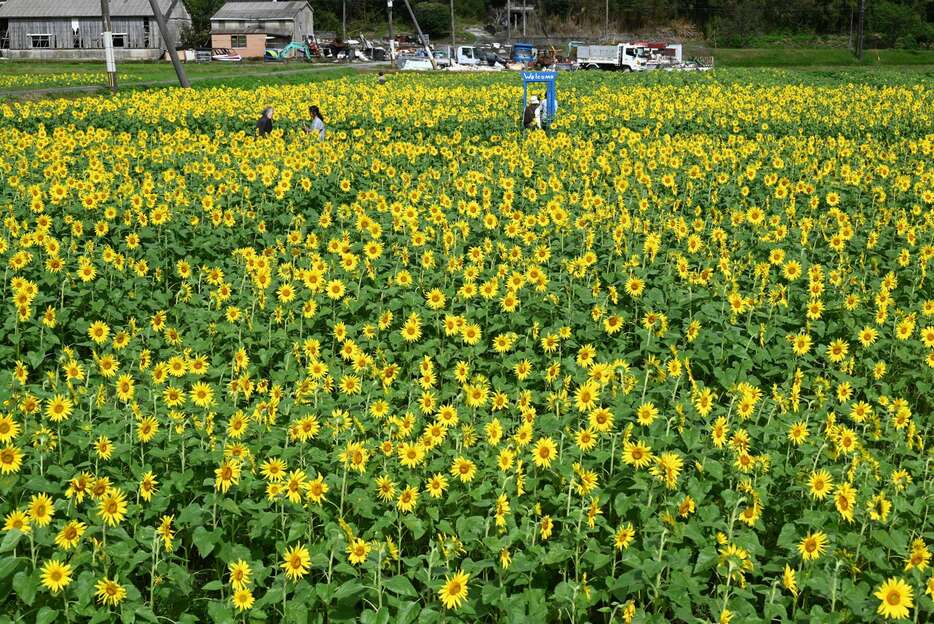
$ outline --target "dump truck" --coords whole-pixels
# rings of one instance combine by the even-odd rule
[[[577,47],[577,63],[581,69],[598,69],[628,71],[644,71],[647,54],[644,48],[627,43],[621,43],[614,45],[581,45]]]

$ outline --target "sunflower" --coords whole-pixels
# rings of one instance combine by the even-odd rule
[[[548,540],[551,536],[554,528],[554,522],[550,515],[543,515],[540,520],[539,525],[539,531],[541,539],[544,541]]]
[[[614,418],[611,411],[606,408],[599,408],[593,410],[589,415],[588,421],[592,429],[601,433],[606,433],[613,429],[614,423]]]
[[[833,481],[829,472],[825,470],[819,470],[811,473],[808,483],[811,497],[818,500],[824,500],[829,494],[833,486]]]
[[[623,458],[624,463],[638,469],[644,468],[653,462],[654,457],[649,446],[641,441],[634,443],[628,441],[624,443]]]
[[[426,489],[429,495],[433,498],[440,498],[446,490],[448,486],[447,478],[442,473],[436,473],[427,481]]]
[[[293,470],[290,473],[285,486],[285,493],[290,502],[297,504],[301,503],[302,495],[307,486],[307,474],[302,470]]]
[[[51,523],[55,510],[54,502],[50,497],[43,493],[31,497],[28,508],[30,523],[43,528]]]
[[[137,422],[137,439],[142,443],[148,443],[154,438],[157,433],[159,428],[159,424],[155,417],[149,416],[142,419]]]
[[[790,441],[796,446],[800,446],[808,438],[809,433],[806,421],[797,421],[789,428],[787,436]]]
[[[655,421],[658,416],[658,409],[650,402],[644,402],[636,411],[636,416],[639,424],[645,426],[650,426]]]
[[[215,469],[215,489],[220,490],[224,493],[228,492],[231,486],[239,483],[240,475],[241,471],[239,462],[232,460],[225,460],[219,467]]]
[[[309,552],[305,546],[300,544],[287,550],[284,555],[283,562],[280,567],[284,570],[289,579],[295,581],[305,576],[310,570],[311,561]]]
[[[877,613],[887,619],[905,619],[910,617],[910,611],[913,606],[913,588],[901,579],[889,578],[873,594],[881,601],[877,608]]]
[[[324,481],[324,477],[319,474],[317,478],[307,483],[306,490],[308,500],[315,504],[319,504],[324,500],[325,496],[329,489],[328,485]]]
[[[88,329],[88,335],[95,343],[100,344],[106,341],[110,333],[110,329],[108,325],[101,321],[96,321],[90,325]]]
[[[140,482],[139,490],[140,497],[147,502],[151,501],[153,495],[156,491],[156,486],[159,484],[151,470],[144,474]]]
[[[44,587],[50,590],[53,594],[57,594],[72,582],[72,567],[68,564],[64,564],[56,559],[45,562],[42,568],[41,580]]]
[[[46,415],[52,422],[59,423],[68,419],[72,412],[73,408],[73,403],[67,398],[61,395],[56,395],[48,401],[46,409]]]
[[[645,282],[641,279],[637,277],[630,277],[625,284],[625,290],[631,297],[638,298],[644,292],[645,286]]]
[[[557,456],[557,447],[554,441],[549,437],[539,438],[533,449],[533,461],[535,465],[541,468],[548,468]]]
[[[461,456],[454,459],[451,469],[452,476],[456,477],[464,483],[469,483],[474,477],[476,473],[476,466],[474,462]]]
[[[589,381],[579,386],[575,394],[575,405],[579,412],[588,412],[596,407],[596,403],[599,398],[599,388],[593,383]]]
[[[112,607],[119,605],[125,598],[127,594],[126,588],[114,579],[112,580],[105,577],[98,580],[95,586],[97,599],[99,603]]]
[[[72,519],[58,534],[55,539],[55,543],[62,549],[67,551],[73,549],[78,543],[87,528],[86,524]]]
[[[383,475],[376,479],[377,495],[382,502],[388,502],[394,500],[396,491],[395,484],[388,476]]]
[[[3,530],[7,532],[14,530],[17,530],[25,534],[31,531],[29,514],[21,510],[14,510],[5,516]]]
[[[597,441],[597,437],[592,429],[588,428],[580,428],[575,434],[575,445],[583,452],[591,451],[596,445]]]
[[[351,540],[347,547],[348,559],[352,565],[359,565],[365,562],[370,551],[370,545],[365,540],[358,538]]]
[[[247,588],[251,581],[250,576],[252,571],[249,565],[246,561],[240,559],[229,564],[228,568],[230,576],[230,584],[235,590],[239,590]]]
[[[439,598],[446,609],[458,609],[468,596],[468,585],[469,575],[459,570],[453,577],[448,576],[444,585],[439,591]]]
[[[237,608],[238,611],[245,611],[251,609],[255,601],[254,597],[250,589],[244,587],[236,590],[233,595],[232,598],[233,605]]]
[[[634,539],[635,535],[635,530],[632,524],[627,522],[619,527],[614,535],[614,548],[617,550],[622,550],[627,549]]]
[[[408,486],[400,493],[397,503],[397,507],[401,512],[406,513],[413,511],[417,503],[418,495],[418,491],[415,487]]]
[[[174,520],[174,516],[163,515],[160,522],[159,526],[156,530],[157,534],[162,538],[165,551],[170,553],[173,549],[173,541],[175,536],[172,524]]]
[[[9,415],[0,415],[0,443],[5,444],[9,443],[17,437],[21,431],[20,425]]]
[[[101,435],[95,442],[95,451],[99,458],[102,459],[107,460],[111,458],[114,448],[113,444],[108,437]]]
[[[214,404],[214,392],[210,385],[202,382],[196,382],[192,387],[189,394],[191,402],[199,407],[208,408]]]
[[[676,452],[666,452],[655,458],[655,464],[650,471],[655,477],[664,482],[668,489],[675,489],[679,476],[684,464],[683,459]]]
[[[14,446],[8,446],[0,450],[0,474],[5,474],[17,473],[21,469],[23,456],[21,450]]]
[[[402,337],[405,342],[417,342],[421,337],[422,333],[420,317],[417,313],[412,313],[408,318],[400,332]]]
[[[127,374],[123,374],[118,379],[116,393],[118,399],[124,403],[129,403],[133,398],[135,385],[131,376]]]
[[[99,501],[98,514],[101,519],[109,526],[117,526],[125,517],[128,507],[124,493],[119,488],[110,488]]]
[[[849,483],[843,483],[838,486],[834,495],[835,506],[840,515],[848,522],[853,522],[855,509],[856,491]]]
[[[819,531],[810,533],[801,540],[798,545],[798,550],[802,557],[806,561],[818,560],[823,553],[827,542],[827,537],[825,533]]]

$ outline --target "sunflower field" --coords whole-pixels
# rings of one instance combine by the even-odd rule
[[[934,88],[925,76],[832,80],[775,72],[734,71],[700,75],[560,75],[558,117],[547,133],[519,131],[521,86],[516,75],[356,77],[312,84],[129,92],[117,96],[0,104],[0,530],[0,622],[714,622],[856,622],[934,619],[932,429],[934,374],[934,105]],[[321,107],[330,134],[324,143],[303,131],[310,103]],[[276,107],[276,131],[254,138],[253,123],[266,105]]]

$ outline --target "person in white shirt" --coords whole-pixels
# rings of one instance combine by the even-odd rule
[[[318,106],[313,105],[309,107],[309,111],[312,117],[312,122],[311,126],[305,128],[306,132],[313,133],[317,133],[320,141],[324,141],[326,137],[326,129],[321,112]]]

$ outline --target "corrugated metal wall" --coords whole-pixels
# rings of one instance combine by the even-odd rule
[[[296,18],[293,36],[293,41],[304,41],[306,37],[313,34],[313,17],[312,10],[307,6],[300,11]]]
[[[94,18],[73,19],[10,19],[8,28],[9,34],[9,48],[14,49],[33,49],[31,35],[40,34],[53,34],[52,48],[65,49],[93,49],[102,47],[101,34],[103,28],[101,20]],[[152,18],[141,18],[113,17],[112,22],[113,33],[126,33],[126,48],[142,49],[151,48],[160,49],[165,48],[156,20]],[[191,20],[180,2],[167,21],[174,40],[178,42],[181,28]],[[75,41],[74,26],[78,27],[78,42]]]
[[[31,35],[53,34],[52,48],[69,49],[82,48],[89,49],[102,47],[101,37],[102,23],[100,19],[52,20],[22,20],[14,19],[9,22],[10,45],[11,49],[29,49],[33,48]],[[113,33],[126,33],[125,48],[160,48],[162,44],[155,19],[135,18],[112,18]],[[77,43],[75,39],[74,26],[78,27]]]
[[[287,34],[291,36],[291,40],[297,42],[303,42],[307,36],[313,34],[313,12],[306,6],[297,14],[295,19],[269,20],[236,20],[216,19],[212,20],[212,32],[218,33],[254,32],[260,30],[267,33],[278,34]]]

